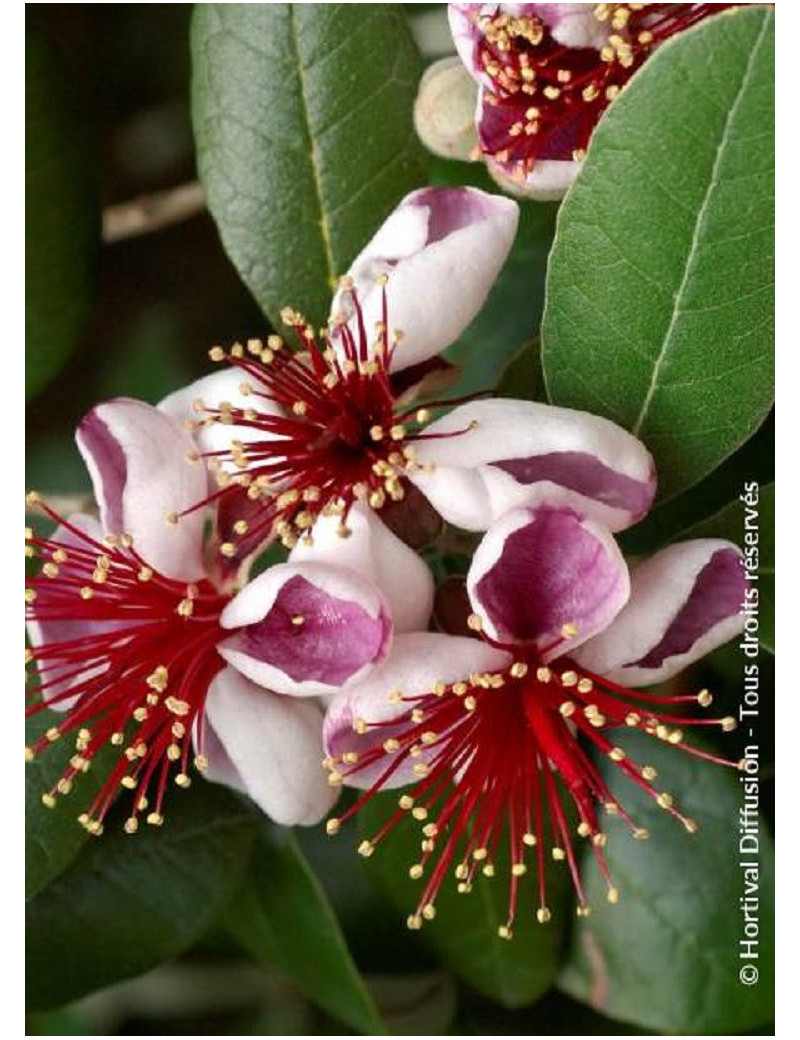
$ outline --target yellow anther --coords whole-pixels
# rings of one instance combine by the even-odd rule
[[[536,910],[536,916],[538,923],[543,924],[548,923],[551,919],[551,914],[550,910],[546,907],[542,907]]]
[[[526,874],[527,870],[527,865],[521,862],[512,864],[511,871],[512,876],[516,877],[520,877]]]
[[[132,816],[127,819],[124,824],[124,829],[126,833],[130,834],[134,834],[138,829],[138,821],[136,817]]]
[[[147,817],[147,823],[152,826],[159,826],[163,825],[164,819],[163,815],[157,812],[150,812]]]
[[[368,840],[363,840],[358,847],[358,854],[366,858],[371,856],[374,851],[374,846],[372,842]]]
[[[674,804],[674,799],[668,792],[662,792],[656,799],[658,805],[665,810],[671,809]]]
[[[618,889],[614,887],[610,887],[607,891],[606,896],[607,901],[611,904],[617,904],[619,900],[619,893]]]
[[[554,861],[563,861],[566,856],[565,850],[558,846],[554,846],[551,851],[551,856]]]
[[[410,878],[416,880],[420,879],[423,875],[424,869],[422,865],[418,863],[413,865],[409,869],[409,874]]]
[[[537,667],[536,677],[539,682],[544,683],[549,683],[552,677],[552,673],[550,669],[546,667]]]
[[[338,834],[340,830],[340,819],[333,817],[326,821],[326,833],[330,836]]]
[[[620,762],[624,760],[626,756],[624,750],[618,747],[614,747],[608,754],[608,757],[614,762]]]
[[[734,717],[730,716],[727,716],[720,721],[720,724],[723,731],[727,732],[731,732],[737,728],[737,723]]]
[[[701,707],[706,708],[710,706],[713,700],[713,696],[708,689],[702,689],[697,695],[697,700]]]

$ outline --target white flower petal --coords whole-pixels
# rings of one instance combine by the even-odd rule
[[[336,793],[327,783],[322,766],[322,710],[313,702],[286,698],[259,687],[228,666],[217,675],[210,687],[205,708],[206,740],[201,750],[209,761],[208,778],[247,793],[265,813],[278,823],[286,826],[315,824],[326,814],[336,800]]]
[[[119,398],[100,405],[89,412],[80,423],[75,437],[91,477],[105,532],[116,534],[127,533],[133,537],[135,549],[151,567],[168,577],[188,581],[197,580],[205,574],[201,556],[204,515],[200,509],[182,517],[177,525],[168,523],[166,518],[169,513],[179,514],[205,498],[207,486],[205,469],[187,461],[187,455],[196,449],[191,437],[174,419],[150,405],[131,399]]]
[[[631,595],[627,605],[606,630],[585,644],[575,656],[581,665],[596,673],[628,686],[650,685],[668,679],[694,661],[739,634],[744,626],[743,608],[747,588],[740,549],[731,543],[715,539],[696,539],[667,547],[634,569],[631,576]]]
[[[622,530],[646,514],[655,493],[656,482],[653,458],[638,439],[609,420],[578,411],[525,401],[488,399],[459,406],[429,426],[414,445],[418,461],[436,465],[432,474],[417,470],[409,476],[447,521],[469,530],[483,530],[510,509],[539,500],[543,485],[548,487],[548,500],[570,505],[613,530]]]
[[[389,331],[402,330],[402,338],[393,354],[391,368],[395,372],[427,360],[451,344],[478,313],[509,252],[515,236],[519,210],[514,201],[470,188],[423,188],[406,196],[350,267],[369,335],[382,317],[382,291],[376,280],[380,274],[388,274],[387,294]],[[346,292],[340,291],[333,300],[332,315],[352,316],[352,307]]]

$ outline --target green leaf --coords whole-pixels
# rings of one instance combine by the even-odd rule
[[[103,836],[86,844],[70,867],[28,903],[26,953],[29,1009],[43,1010],[58,1006],[101,987],[141,973],[184,951],[203,935],[230,898],[246,866],[252,842],[252,815],[239,800],[218,786],[198,781],[190,791],[173,794],[163,828],[145,827],[132,837],[122,830],[122,814],[115,812],[108,822]]]
[[[97,756],[90,771],[75,780],[73,792],[67,797],[57,797],[56,804],[51,810],[42,805],[42,796],[50,791],[61,777],[75,749],[73,740],[65,739],[54,743],[36,756],[26,767],[25,790],[25,836],[26,900],[31,899],[64,871],[76,857],[88,838],[87,831],[77,823],[77,817],[88,808],[99,790],[107,768],[105,754]],[[59,723],[63,716],[48,710],[26,719],[26,745],[30,747],[42,733]]]
[[[607,761],[602,767],[613,792],[639,825],[651,831],[649,841],[636,841],[627,833],[621,819],[610,830],[605,858],[620,894],[619,906],[609,905],[604,898],[605,884],[593,863],[585,863],[584,878],[594,913],[575,928],[570,956],[559,983],[573,997],[586,1001],[603,1014],[644,1025],[660,1033],[697,1035],[738,1034],[770,1021],[773,1013],[774,857],[773,843],[762,819],[760,829],[759,919],[759,982],[749,987],[740,983],[740,940],[745,938],[743,913],[739,903],[747,891],[742,862],[756,859],[748,851],[740,854],[739,811],[744,803],[744,789],[729,769],[683,755],[675,747],[633,732],[623,742],[630,759],[655,766],[680,810],[696,820],[701,830],[693,837]]]
[[[91,172],[91,157],[85,123],[73,82],[58,53],[34,29],[26,32],[26,172],[25,181],[26,203],[25,299],[26,307],[26,396],[36,394],[55,376],[76,344],[91,302],[95,249],[99,240],[99,215]]]
[[[251,292],[277,328],[282,307],[299,308],[317,325],[327,320],[332,287],[403,195],[424,182],[427,160],[412,128],[412,107],[422,66],[401,8],[393,4],[272,4],[197,4],[192,27],[193,82],[192,107],[200,175],[225,248]]]
[[[520,222],[512,250],[481,311],[459,338],[445,353],[445,358],[462,368],[460,378],[448,391],[448,397],[495,389],[509,361],[516,355],[520,345],[538,333],[544,298],[544,280],[548,254],[552,240],[556,210],[554,205],[523,204],[520,208]]]
[[[753,5],[714,17],[662,46],[636,75],[598,125],[583,169],[561,209],[548,275],[546,308],[543,324],[543,360],[548,391],[553,402],[607,416],[637,434],[656,457],[661,495],[668,498],[700,480],[747,439],[763,420],[773,399],[773,203],[774,13],[765,6]]]
[[[709,518],[681,532],[678,539],[695,538],[725,538],[743,547],[746,555],[754,561],[750,583],[759,590],[758,615],[760,644],[774,654],[775,628],[775,484],[768,484],[748,493],[749,483],[742,492],[746,501],[736,500]]]
[[[510,1009],[530,1004],[549,988],[557,973],[566,930],[571,918],[568,878],[563,868],[548,865],[547,890],[552,919],[546,926],[537,924],[534,911],[539,906],[534,869],[520,880],[517,917],[511,942],[498,937],[498,927],[507,923],[510,871],[507,855],[502,853],[495,858],[496,876],[490,880],[479,874],[470,894],[459,894],[451,870],[436,898],[436,918],[425,922],[419,936],[436,950],[445,966],[479,992]],[[423,882],[410,879],[408,868],[419,860],[420,827],[408,814],[366,861],[367,871],[405,917],[415,910],[421,894]],[[377,796],[359,811],[359,829],[364,838],[372,838],[398,806],[395,793]]]
[[[383,1035],[387,1031],[350,955],[336,919],[321,888],[290,831],[266,825],[260,827],[254,846],[249,875],[228,912],[227,924],[239,942],[256,960],[279,970],[308,997],[338,1019],[365,1035]]]

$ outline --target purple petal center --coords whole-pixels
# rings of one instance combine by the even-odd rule
[[[602,543],[582,525],[580,517],[571,510],[540,506],[533,514],[531,521],[508,536],[499,560],[476,584],[477,598],[493,621],[502,640],[537,641],[559,634],[565,623],[576,624],[579,629],[594,629],[615,596],[622,576],[616,562],[610,559]]]
[[[121,533],[124,528],[122,498],[127,479],[127,464],[124,452],[106,424],[93,410],[81,422],[79,428],[80,436],[99,473],[102,499],[102,516],[106,530],[115,533]]]
[[[714,553],[698,575],[688,598],[669,626],[661,641],[648,652],[642,659],[628,663],[622,667],[659,668],[666,659],[687,653],[704,634],[720,622],[739,613],[743,598],[743,570],[739,554],[734,549],[723,549]]]
[[[637,518],[646,514],[652,501],[654,489],[653,481],[645,483],[618,472],[591,455],[582,452],[566,451],[506,460],[496,461],[491,464],[507,473],[521,484],[531,484],[541,481],[549,481],[611,507],[625,510]]]
[[[332,596],[302,577],[296,575],[283,585],[269,613],[259,622],[242,629],[238,650],[281,670],[294,681],[319,681],[331,685],[341,685],[366,665],[383,657],[389,639],[391,623],[381,610],[374,618],[357,603]]]

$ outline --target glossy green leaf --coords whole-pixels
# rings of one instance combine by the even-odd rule
[[[520,879],[517,916],[512,941],[499,938],[497,928],[507,922],[510,870],[507,856],[501,853],[495,860],[496,876],[490,879],[479,874],[469,894],[459,894],[452,870],[446,878],[436,899],[436,918],[425,922],[418,938],[436,951],[444,965],[479,992],[508,1008],[529,1005],[550,987],[557,973],[565,934],[572,917],[566,869],[548,864],[547,879],[548,902],[553,918],[547,926],[536,923],[535,910],[539,905],[534,869]],[[420,825],[409,816],[401,822],[366,861],[368,871],[405,918],[416,909],[424,882],[410,879],[409,868],[419,860]],[[372,838],[398,806],[396,793],[375,797],[359,814],[359,832],[366,838]]]
[[[240,943],[256,960],[279,970],[308,997],[335,1017],[365,1035],[385,1034],[386,1029],[349,953],[337,921],[320,886],[290,831],[265,825],[260,828],[253,850],[249,874],[227,914],[227,924]]]
[[[399,5],[311,4],[272,4],[197,4],[192,27],[193,82],[192,107],[200,175],[225,248],[241,276],[275,326],[285,305],[302,310],[316,324],[326,321],[332,286],[403,195],[424,182],[427,160],[412,128],[412,106],[422,65]]]
[[[774,103],[774,14],[767,6],[752,5],[711,18],[661,47],[632,80],[598,125],[583,169],[562,207],[548,274],[546,311],[543,322],[543,361],[549,395],[554,402],[607,416],[639,435],[656,457],[661,497],[670,497],[699,481],[749,437],[767,414],[773,397]]]
[[[56,50],[34,30],[28,30],[26,37],[26,110],[26,164],[25,181],[26,203],[25,299],[26,309],[26,395],[35,394],[53,378],[76,345],[91,302],[95,248],[99,240],[99,215],[92,178],[92,159],[84,119],[74,83]]]
[[[593,914],[575,928],[570,956],[559,983],[573,997],[589,1002],[597,1011],[668,1034],[737,1035],[770,1021],[773,1015],[774,849],[765,822],[760,823],[760,855],[740,851],[739,812],[744,803],[744,788],[733,770],[691,758],[670,745],[632,732],[619,739],[632,760],[653,765],[659,771],[658,787],[673,794],[677,806],[700,825],[694,837],[608,763],[602,765],[614,794],[651,837],[646,842],[632,839],[621,818],[611,821],[605,854],[621,899],[616,907],[605,902],[605,883],[589,861],[583,868]],[[740,981],[740,969],[750,961],[740,960],[740,941],[746,937],[741,901],[748,891],[749,880],[739,863],[758,860],[759,942],[759,982],[749,986]],[[744,729],[743,744],[753,743]]]
[[[679,539],[714,537],[725,538],[741,546],[752,563],[746,572],[751,586],[759,589],[758,604],[759,639],[762,646],[774,653],[775,623],[775,484],[769,484],[754,490],[757,485],[753,482],[743,486],[741,499],[733,502],[707,519],[681,532]]]
[[[25,853],[26,899],[30,900],[66,869],[75,858],[88,838],[87,831],[77,823],[77,817],[88,808],[98,791],[106,768],[106,755],[100,754],[89,772],[75,780],[73,789],[67,798],[58,796],[54,808],[46,808],[41,798],[53,789],[75,751],[74,742],[64,738],[41,751],[26,767],[25,790]],[[61,716],[51,711],[44,711],[26,720],[26,745],[30,746],[42,733],[59,723]]]
[[[32,1011],[56,1007],[101,987],[141,973],[181,953],[201,937],[228,902],[248,862],[253,833],[252,814],[241,801],[219,787],[199,781],[189,791],[172,793],[163,828],[143,826],[135,836],[124,833],[121,813],[112,814],[103,836],[86,844],[71,866],[28,903],[26,956],[28,1005]]]

